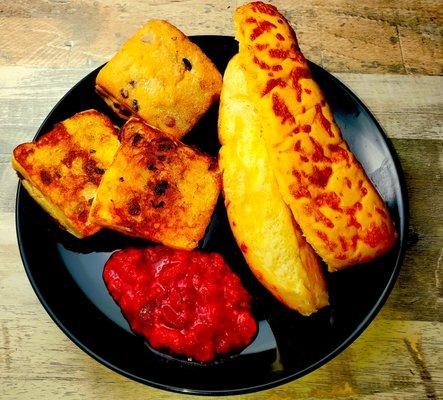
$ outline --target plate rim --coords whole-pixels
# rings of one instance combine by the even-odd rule
[[[33,277],[21,236],[19,206],[22,187],[20,179],[17,186],[15,206],[15,220],[16,236],[21,259],[28,279],[39,301],[47,313],[59,329],[81,350],[101,364],[115,372],[137,382],[159,389],[182,394],[213,396],[236,395],[250,393],[273,388],[300,378],[318,369],[340,354],[354,342],[366,329],[379,313],[386,302],[398,278],[403,262],[407,245],[407,237],[410,215],[408,194],[404,172],[397,153],[390,139],[381,125],[367,106],[351,89],[332,73],[315,63],[308,60],[309,64],[321,70],[350,96],[352,100],[360,105],[375,125],[388,149],[389,153],[392,158],[399,182],[400,190],[399,205],[398,210],[399,220],[404,222],[397,227],[399,235],[398,239],[399,245],[398,253],[395,259],[395,265],[388,281],[378,299],[363,320],[345,340],[332,351],[322,358],[304,369],[266,383],[241,388],[227,389],[192,389],[159,383],[137,376],[122,369],[101,357],[82,343],[78,338],[67,329],[59,318],[51,309],[41,292]],[[42,122],[32,140],[35,140],[53,112],[86,77],[102,68],[105,63],[90,71],[73,85],[56,103],[51,109]],[[235,37],[228,35],[192,35],[188,38],[200,40],[215,38],[231,40]]]

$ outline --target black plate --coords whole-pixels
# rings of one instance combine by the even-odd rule
[[[179,392],[203,394],[235,394],[260,390],[281,384],[300,377],[322,365],[345,349],[367,326],[380,309],[389,295],[399,271],[404,248],[407,225],[407,209],[405,188],[398,159],[384,132],[365,106],[349,89],[323,69],[311,63],[313,75],[324,91],[333,110],[335,118],[351,148],[388,205],[399,234],[399,239],[395,247],[387,254],[374,262],[327,275],[331,306],[308,318],[303,317],[281,305],[259,284],[249,270],[231,234],[223,205],[220,200],[206,235],[200,247],[206,251],[220,252],[254,297],[254,312],[259,322],[259,333],[254,342],[241,353],[204,366],[177,359],[151,351],[142,339],[131,332],[118,307],[107,292],[101,277],[103,266],[113,250],[131,246],[144,246],[152,244],[108,231],[103,231],[87,239],[79,240],[62,231],[19,185],[16,206],[16,221],[19,246],[26,272],[39,299],[51,317],[69,338],[92,357],[114,370],[130,378],[156,387]],[[38,131],[36,138],[50,130],[53,124],[85,109],[94,108],[111,116],[117,125],[123,124],[94,92],[94,84],[98,68],[83,79],[69,91],[53,109]],[[217,139],[217,106],[216,104],[183,141],[196,145],[208,153],[216,155],[219,147]],[[231,57],[237,52],[237,44],[232,37],[198,36],[192,38],[223,72]]]

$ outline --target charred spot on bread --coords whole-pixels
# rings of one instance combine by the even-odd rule
[[[157,171],[157,167],[156,167],[154,162],[150,161],[147,164],[147,166],[148,170],[153,171]]]
[[[51,174],[46,170],[42,170],[40,173],[40,178],[43,184],[46,185],[50,185],[52,181]]]
[[[162,195],[164,195],[169,186],[168,182],[165,180],[161,180],[155,184],[154,191],[155,194],[159,196]]]
[[[151,199],[151,204],[153,208],[157,209],[159,208],[163,208],[165,205],[165,203],[162,199],[160,202],[156,203],[152,200]]]
[[[132,141],[132,145],[135,146],[141,141],[142,137],[143,136],[138,133],[137,133],[133,136]]]
[[[140,214],[141,212],[141,208],[139,202],[135,199],[131,199],[128,203],[128,213],[132,216],[136,216]]]

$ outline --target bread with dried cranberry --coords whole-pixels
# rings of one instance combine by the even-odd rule
[[[89,212],[93,200],[104,173],[111,163],[119,145],[117,132],[109,118],[95,110],[88,110],[76,114],[62,122],[55,125],[53,129],[34,142],[21,144],[14,149],[12,161],[13,168],[18,172],[24,187],[35,200],[70,233],[80,238],[95,234],[101,227],[89,220]]]
[[[96,223],[107,228],[119,231],[132,236],[140,237],[175,248],[192,249],[198,245],[199,240],[203,238],[216,204],[221,184],[216,160],[149,126],[140,119],[132,118],[123,126],[120,137],[121,145],[110,168],[106,171],[91,209],[91,219]]]
[[[140,117],[150,125],[176,138],[180,138],[190,131],[200,118],[219,97],[222,81],[220,73],[212,62],[197,45],[193,43],[179,30],[168,22],[160,20],[152,20],[147,23],[129,39],[117,53],[101,70],[96,79],[96,90],[121,118],[126,119],[132,115]]]

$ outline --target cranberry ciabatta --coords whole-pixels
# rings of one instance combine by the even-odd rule
[[[96,80],[96,90],[119,116],[127,120],[131,115],[140,117],[150,125],[176,138],[184,136],[219,97],[222,83],[221,75],[210,59],[178,29],[166,21],[152,20],[145,24],[117,53],[100,71]]]
[[[195,248],[204,235],[215,207],[220,189],[220,178],[216,160],[149,126],[140,119],[132,118],[121,129],[121,145],[112,164],[104,176],[91,209],[91,219],[99,225],[133,236],[140,237],[172,247],[189,250]]]
[[[76,114],[66,120],[55,125],[52,130],[41,137],[35,142],[21,144],[14,149],[12,161],[13,168],[17,171],[24,187],[39,204],[69,232],[79,238],[91,235],[100,230],[100,226],[90,221],[89,216],[90,208],[103,175],[111,163],[119,145],[117,132],[108,117],[94,110],[88,110]]]

